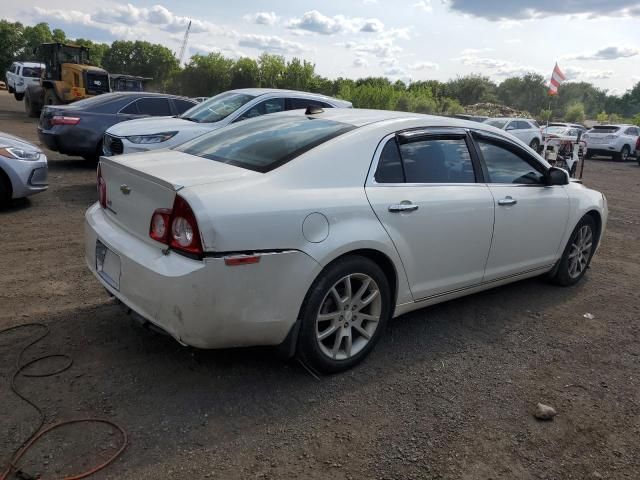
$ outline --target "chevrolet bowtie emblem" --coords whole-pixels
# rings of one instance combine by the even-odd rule
[[[120,187],[121,192],[125,195],[126,195],[130,194],[131,190],[131,189],[128,185],[124,184],[123,183]]]

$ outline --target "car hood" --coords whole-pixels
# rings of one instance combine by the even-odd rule
[[[145,118],[132,120],[120,123],[108,128],[107,133],[117,136],[148,135],[166,132],[175,131],[183,132],[188,131],[200,133],[205,133],[221,127],[220,122],[214,123],[198,123],[174,117],[159,117],[155,118]]]
[[[2,132],[0,132],[0,147],[12,147],[35,151],[42,152],[42,150],[36,146],[18,137]]]

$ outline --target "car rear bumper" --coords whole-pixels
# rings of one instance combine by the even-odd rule
[[[85,213],[85,254],[87,266],[107,290],[137,314],[169,334],[181,343],[200,348],[218,348],[259,345],[277,345],[283,342],[298,316],[302,302],[312,281],[321,270],[321,266],[309,256],[299,251],[263,253],[258,264],[238,266],[227,266],[223,256],[206,257],[202,260],[194,260],[171,251],[163,252],[158,246],[134,236],[112,222],[97,203]],[[119,258],[119,273],[117,281],[98,272],[96,261],[96,246],[97,240]]]
[[[50,130],[45,130],[38,126],[38,136],[40,141],[50,150],[73,156],[98,156],[98,144],[101,138],[101,134],[96,134],[85,129],[81,129],[73,127],[55,127]]]
[[[48,187],[47,179],[48,173],[47,155],[41,154],[39,160],[34,161],[0,158],[0,169],[6,173],[11,183],[12,189],[12,199],[21,198],[45,191]]]

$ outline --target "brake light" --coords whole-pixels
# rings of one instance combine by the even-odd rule
[[[188,203],[181,196],[176,195],[172,209],[157,209],[154,213],[151,220],[149,234],[151,238],[167,245],[173,249],[195,255],[202,255],[203,252],[198,225],[194,214]]]
[[[52,126],[59,125],[76,125],[82,120],[78,117],[58,116],[57,116],[53,116],[50,122]]]
[[[101,166],[99,162],[97,169],[97,186],[98,196],[99,202],[102,208],[107,209],[107,192],[106,183],[101,173]]]

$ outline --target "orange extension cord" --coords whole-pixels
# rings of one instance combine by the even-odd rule
[[[119,431],[122,437],[122,443],[120,447],[111,457],[101,464],[79,474],[63,477],[63,480],[79,480],[87,477],[101,470],[113,462],[126,448],[128,444],[127,432],[120,426],[109,420],[97,418],[90,418],[70,420],[57,423],[43,429],[46,417],[40,407],[17,389],[16,380],[21,374],[25,377],[47,377],[59,374],[69,369],[73,363],[72,357],[62,354],[54,354],[38,357],[26,363],[22,363],[22,357],[27,350],[47,336],[50,332],[49,327],[42,323],[27,323],[0,330],[0,335],[20,329],[36,327],[44,329],[43,333],[28,344],[20,351],[16,364],[16,368],[11,378],[11,390],[20,398],[37,411],[40,417],[39,425],[27,439],[17,448],[12,456],[6,469],[0,473],[0,480],[9,480],[9,475],[15,472],[19,478],[31,478],[18,470],[17,464],[27,451],[42,438],[52,431],[67,425],[83,423],[100,423],[108,425]],[[37,363],[52,358],[61,358],[66,359],[65,364],[57,370],[45,373],[31,374],[22,372]]]

